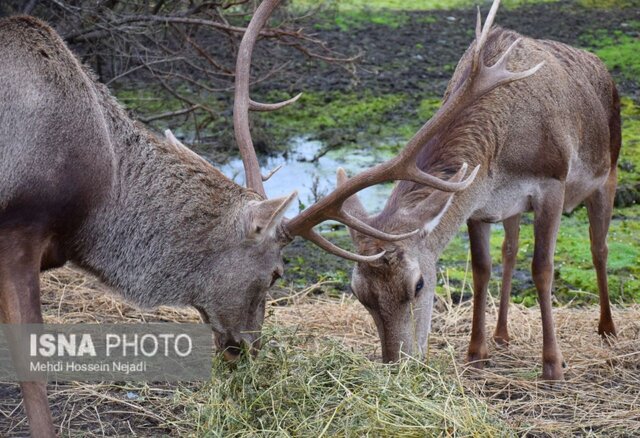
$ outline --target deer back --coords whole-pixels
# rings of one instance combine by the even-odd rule
[[[500,221],[496,214],[503,210],[527,189],[547,178],[568,181],[569,204],[575,204],[577,197],[583,199],[591,184],[581,189],[580,185],[592,180],[595,185],[606,177],[617,159],[621,143],[610,140],[610,124],[615,122],[617,92],[605,65],[594,55],[558,42],[527,38],[511,30],[496,28],[490,33],[487,43],[484,62],[491,65],[517,37],[523,40],[514,50],[509,65],[510,71],[520,71],[545,60],[544,67],[527,79],[502,86],[483,96],[470,105],[446,128],[429,140],[418,157],[418,167],[440,177],[452,176],[463,162],[481,166],[478,178],[473,185],[456,196],[458,204],[466,200],[474,206],[453,209],[446,217],[464,215],[461,210],[481,209],[488,220]],[[403,181],[396,186],[382,213],[375,218],[373,225],[389,232],[399,232],[407,227],[393,218],[397,211],[409,209],[432,194],[434,189]],[[445,103],[451,94],[467,77],[473,44],[460,60],[444,96]],[[514,196],[505,196],[509,190]]]

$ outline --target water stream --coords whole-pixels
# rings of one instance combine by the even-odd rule
[[[264,175],[282,163],[282,168],[265,183],[265,189],[269,198],[289,195],[293,190],[297,190],[300,203],[294,203],[287,212],[288,217],[295,215],[303,205],[308,206],[315,202],[316,194],[325,195],[336,187],[336,169],[342,166],[350,177],[351,176],[391,157],[388,152],[377,151],[373,148],[360,149],[350,148],[343,148],[329,151],[316,160],[313,160],[323,148],[322,142],[309,140],[303,137],[292,138],[288,154],[271,157],[261,160],[261,167]],[[377,212],[382,208],[392,189],[393,184],[384,184],[371,187],[364,190],[359,194],[361,200],[369,212]],[[241,159],[237,158],[220,167],[220,171],[240,184],[244,184],[244,172]]]

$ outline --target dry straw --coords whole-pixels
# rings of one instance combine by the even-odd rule
[[[592,434],[607,436],[640,436],[640,306],[614,309],[619,336],[610,346],[596,335],[598,311],[595,307],[582,308],[560,307],[554,311],[560,343],[568,366],[565,381],[549,386],[536,379],[540,373],[541,327],[538,309],[511,305],[509,326],[512,342],[507,350],[490,343],[491,360],[482,372],[464,367],[472,313],[470,303],[453,304],[447,299],[439,300],[427,365],[410,359],[402,365],[387,366],[379,363],[379,348],[375,328],[365,310],[351,298],[323,299],[311,294],[315,286],[269,305],[263,352],[257,359],[240,363],[234,371],[215,358],[213,365],[214,376],[210,384],[64,383],[49,386],[49,398],[62,436],[167,435],[250,436],[260,435],[281,436],[358,436],[505,435],[562,436]],[[196,312],[163,308],[150,312],[141,312],[105,294],[100,282],[69,267],[43,275],[43,301],[47,323],[129,323],[143,321],[198,321]],[[0,433],[4,436],[24,436],[28,431],[17,385],[0,384]],[[489,333],[496,313],[494,302],[487,315]]]

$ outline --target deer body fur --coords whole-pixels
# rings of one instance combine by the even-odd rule
[[[507,277],[513,269],[520,213],[532,210],[535,216],[535,247],[532,268],[534,281],[538,290],[543,322],[543,378],[556,379],[562,376],[562,356],[555,338],[551,308],[551,295],[555,242],[562,212],[571,210],[585,200],[589,214],[593,257],[597,272],[601,303],[600,334],[616,334],[609,307],[606,277],[606,241],[616,184],[616,166],[620,145],[620,117],[617,91],[603,63],[594,55],[557,42],[526,38],[510,30],[494,28],[486,41],[484,63],[489,66],[518,38],[523,38],[512,54],[508,67],[510,71],[522,70],[542,61],[545,65],[533,76],[494,89],[464,108],[448,126],[429,139],[418,157],[419,169],[442,178],[452,175],[463,161],[481,168],[474,182],[464,191],[450,195],[406,181],[398,183],[381,214],[366,219],[371,225],[390,233],[402,232],[415,227],[424,227],[421,235],[396,243],[385,242],[351,231],[361,254],[371,254],[386,250],[385,260],[380,263],[357,263],[352,279],[353,291],[372,313],[380,334],[385,360],[396,360],[401,352],[419,352],[426,342],[436,278],[435,264],[438,257],[465,221],[469,227],[474,283],[474,318],[468,359],[475,361],[487,358],[484,322],[486,294],[491,268],[489,253],[490,223],[504,221],[508,229],[503,253]],[[468,76],[473,44],[461,59],[445,94],[444,103]],[[506,326],[506,307],[503,302],[496,339],[508,341]],[[366,218],[366,213],[353,197],[349,205],[351,213]],[[419,294],[414,288],[419,278],[423,279],[426,291]],[[503,286],[503,301],[509,297]]]
[[[0,315],[3,323],[41,323],[39,272],[72,261],[100,278],[130,301],[145,308],[161,305],[195,306],[215,332],[218,345],[237,354],[240,343],[254,344],[262,326],[266,290],[282,272],[281,248],[285,245],[276,232],[289,199],[263,200],[262,196],[238,185],[174,139],[160,139],[127,116],[124,110],[78,61],[55,32],[45,24],[28,16],[0,20],[0,187]],[[33,436],[54,435],[44,383],[28,382],[21,384]]]

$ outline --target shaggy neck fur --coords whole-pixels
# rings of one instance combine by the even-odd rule
[[[215,272],[217,261],[224,257],[231,246],[239,243],[242,235],[240,214],[247,203],[260,196],[234,183],[196,154],[159,139],[143,127],[130,120],[104,87],[96,82],[96,88],[112,142],[113,152],[113,178],[109,196],[89,214],[75,241],[73,260],[84,268],[96,274],[106,283],[120,291],[126,298],[141,306],[174,305],[187,305],[204,287],[201,266],[205,265]]]

